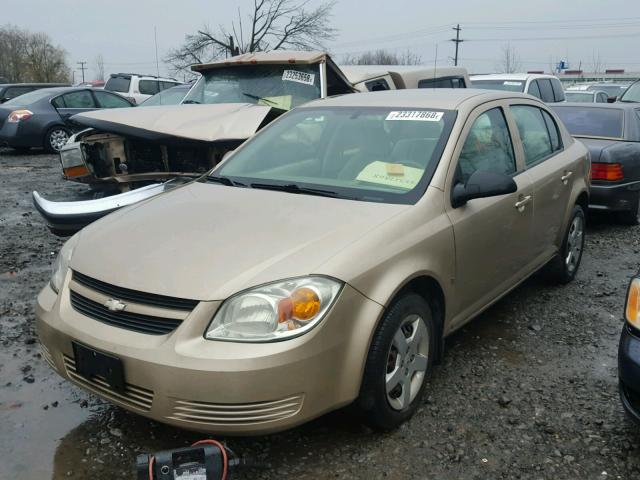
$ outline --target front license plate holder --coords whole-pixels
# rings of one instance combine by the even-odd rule
[[[101,377],[115,391],[119,393],[123,393],[125,389],[124,370],[121,359],[112,355],[100,352],[91,348],[75,342],[72,342],[75,360],[76,373],[86,379],[91,381],[93,377]]]

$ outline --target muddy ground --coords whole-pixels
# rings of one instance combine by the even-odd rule
[[[289,432],[265,437],[227,439],[230,447],[252,459],[258,466],[233,476],[242,479],[390,478],[395,479],[640,479],[640,429],[627,420],[618,399],[616,357],[624,295],[629,277],[639,268],[640,227],[623,227],[600,217],[590,221],[583,265],[574,283],[555,288],[534,277],[448,340],[444,364],[435,368],[422,405],[413,420],[394,433],[379,435],[357,424],[348,411],[340,411]],[[38,290],[49,280],[51,264],[63,241],[49,233],[31,203],[30,193],[35,189],[52,198],[89,198],[85,188],[62,181],[56,156],[34,153],[20,156],[9,150],[0,150],[0,460],[0,479],[66,478],[108,480],[133,478],[134,457],[139,453],[184,446],[202,435],[163,426],[111,406],[57,377],[41,358],[34,332],[33,303]]]

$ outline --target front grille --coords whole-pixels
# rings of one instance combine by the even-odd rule
[[[173,408],[172,415],[166,418],[190,423],[218,426],[237,426],[261,424],[282,420],[293,416],[300,412],[303,402],[303,395],[295,395],[281,400],[242,404],[218,404],[194,401],[176,400]]]
[[[160,335],[168,334],[177,328],[181,324],[181,320],[151,316],[147,315],[123,311],[117,312],[113,312],[103,305],[87,298],[72,290],[71,289],[70,294],[71,306],[80,313],[103,323],[113,326],[147,334]]]
[[[152,405],[154,393],[150,390],[137,386],[131,384],[125,383],[125,390],[122,394],[114,391],[105,380],[105,379],[99,376],[95,376],[88,379],[77,374],[74,359],[64,354],[64,362],[67,373],[72,380],[91,391],[112,401],[119,402],[132,409],[144,411],[149,411]]]
[[[198,305],[198,300],[185,299],[142,292],[112,285],[92,278],[78,272],[74,271],[73,276],[74,281],[88,288],[113,298],[121,300],[126,300],[145,305],[169,309],[192,311]]]

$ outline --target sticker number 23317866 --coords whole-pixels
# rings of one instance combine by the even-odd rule
[[[440,121],[444,113],[445,112],[423,111],[391,111],[386,118],[386,120],[393,120],[397,121],[401,120],[414,121],[431,121],[436,122]]]

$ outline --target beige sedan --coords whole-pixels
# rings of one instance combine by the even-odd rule
[[[228,434],[256,434],[286,429],[353,402],[366,422],[378,429],[392,429],[410,417],[419,405],[432,364],[443,356],[443,339],[544,266],[553,280],[566,283],[575,277],[581,259],[589,184],[589,161],[586,149],[571,138],[552,111],[535,98],[517,93],[454,89],[375,92],[319,100],[291,111],[245,143],[210,174],[190,184],[105,217],[73,236],[60,252],[51,281],[37,296],[37,327],[46,361],[63,377],[120,406],[159,421],[191,429]]]

